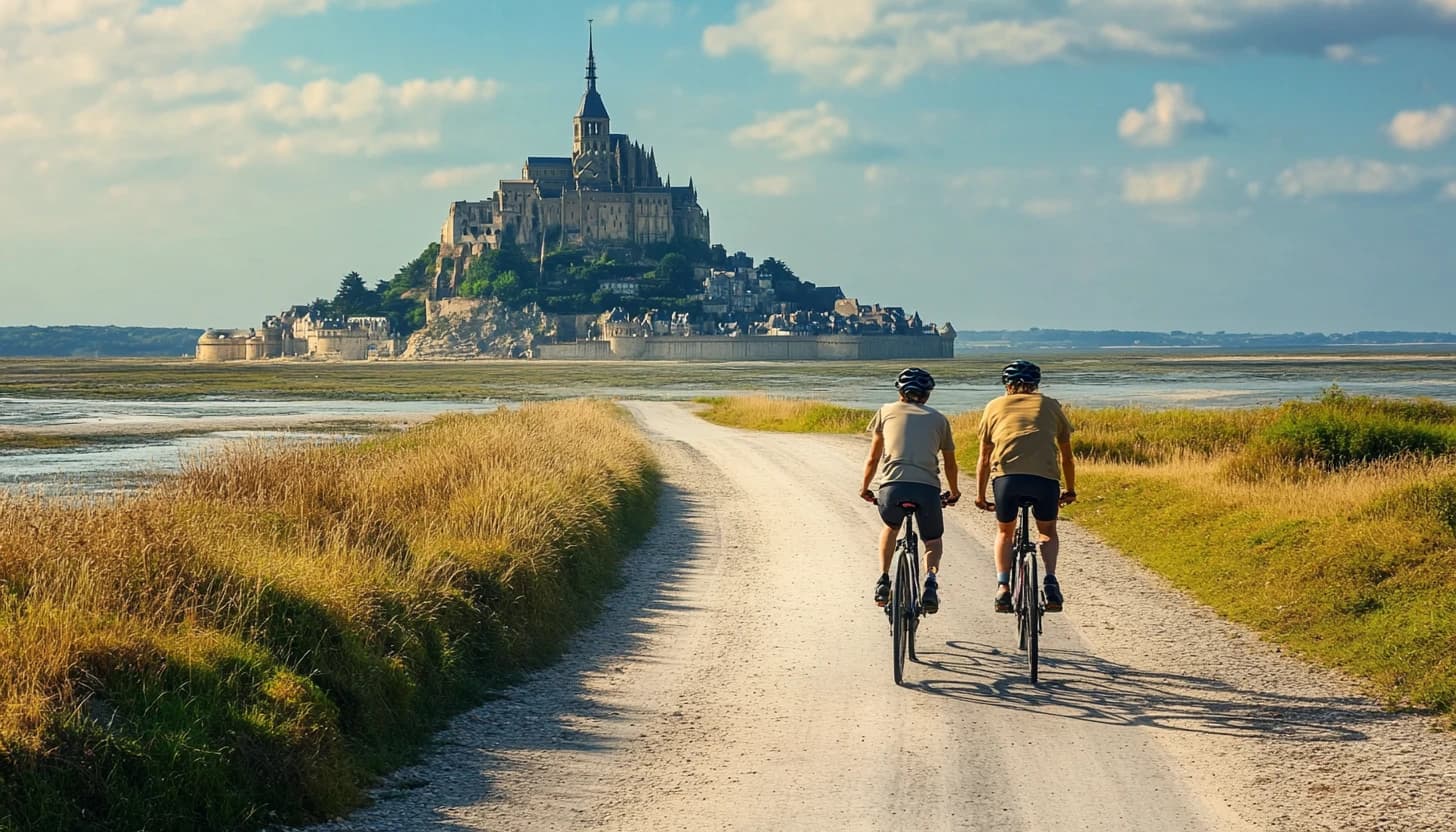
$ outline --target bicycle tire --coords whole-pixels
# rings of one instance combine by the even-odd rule
[[[1023,591],[1026,608],[1026,627],[1028,644],[1027,651],[1030,680],[1034,686],[1039,683],[1039,661],[1040,601],[1037,580],[1037,555],[1035,549],[1027,554],[1028,566],[1024,571],[1027,584]]]
[[[908,563],[907,595],[909,599],[906,610],[906,644],[909,661],[919,663],[915,647],[915,641],[919,623],[921,606],[918,567],[919,563],[917,547],[915,545],[913,536],[908,536],[906,544],[906,556]]]
[[[907,640],[908,575],[908,569],[902,553],[897,569],[891,595],[892,643],[892,655],[893,677],[896,685],[903,684],[904,661],[906,656]]]

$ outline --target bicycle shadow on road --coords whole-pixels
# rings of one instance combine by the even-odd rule
[[[931,675],[908,686],[929,694],[977,704],[1099,724],[1298,742],[1359,741],[1369,737],[1360,727],[1398,717],[1363,697],[1314,698],[1240,688],[1218,679],[1136,668],[1073,650],[1042,650],[1039,685],[1033,686],[1028,679],[1025,655],[1017,650],[966,641],[950,641],[935,650],[921,651],[922,670]]]

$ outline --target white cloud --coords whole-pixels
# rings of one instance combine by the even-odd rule
[[[45,125],[36,115],[26,112],[16,112],[0,115],[0,140],[10,137],[34,136],[45,132]]]
[[[780,197],[790,194],[793,189],[793,183],[790,177],[781,175],[756,177],[743,184],[740,188],[743,192],[759,196]]]
[[[1408,150],[1423,150],[1432,148],[1444,143],[1456,135],[1456,106],[1443,105],[1430,110],[1409,110],[1398,113],[1387,127],[1387,134],[1395,145]]]
[[[1118,122],[1118,134],[1123,140],[1134,145],[1146,147],[1164,147],[1174,144],[1187,132],[1208,128],[1207,114],[1193,102],[1191,92],[1181,84],[1162,82],[1154,85],[1154,100],[1146,110],[1128,109]]]
[[[1444,15],[1456,17],[1456,0],[1423,0],[1426,4]]]
[[[512,168],[503,164],[487,163],[478,165],[437,169],[429,172],[421,180],[421,186],[432,189],[446,189],[474,183],[484,183],[508,174]]]
[[[729,139],[737,147],[764,145],[772,147],[782,159],[796,159],[828,153],[849,136],[850,128],[847,120],[835,114],[828,103],[821,101],[815,107],[762,116],[757,122],[734,130]]]
[[[1329,44],[1324,49],[1324,56],[1331,61],[1338,63],[1376,64],[1380,62],[1379,58],[1362,52],[1351,44]]]
[[[863,178],[866,184],[875,185],[883,183],[893,177],[894,172],[891,168],[878,164],[872,164],[865,167],[863,171]]]
[[[1246,183],[1245,192],[1250,199],[1256,200],[1261,198],[1265,187],[1263,182],[1257,180]]]
[[[1078,61],[1113,56],[1193,58],[1217,54],[1256,52],[1320,56],[1331,42],[1352,48],[1386,37],[1421,34],[1441,38],[1456,38],[1456,16],[1446,16],[1456,0],[1076,0],[1057,2],[967,2],[963,0],[753,0],[740,4],[732,21],[706,27],[701,42],[706,53],[717,58],[738,51],[757,53],[776,71],[796,73],[830,84],[895,86],[929,68],[979,61],[1012,64],[1057,60]]]
[[[0,141],[9,155],[28,155],[32,170],[43,157],[48,172],[76,162],[114,170],[142,160],[197,158],[235,165],[264,159],[285,160],[315,155],[359,156],[411,151],[439,145],[438,123],[446,109],[492,100],[501,88],[495,80],[475,78],[421,78],[392,83],[370,73],[346,79],[319,78],[300,85],[263,82],[253,70],[211,58],[276,18],[319,14],[330,9],[404,5],[417,0],[185,0],[160,6],[135,0],[0,0],[0,103],[15,115],[0,120]],[[294,72],[314,75],[327,69],[299,57],[284,62]]]
[[[664,26],[671,22],[674,10],[672,0],[636,0],[625,5],[618,3],[601,8],[593,13],[593,18],[599,26],[613,26],[625,20],[633,24],[645,24]]]
[[[1450,182],[1442,189],[1441,196],[1444,200],[1456,201],[1456,179]]]
[[[1399,165],[1373,160],[1358,160],[1345,157],[1337,158],[1304,160],[1280,173],[1276,181],[1279,192],[1286,197],[1305,197],[1309,198],[1337,195],[1371,195],[1409,192],[1430,179],[1431,173],[1410,165]]]
[[[1076,207],[1075,203],[1068,199],[1055,199],[1039,198],[1025,201],[1021,207],[1021,211],[1026,215],[1042,219],[1050,219],[1066,215],[1073,212]]]
[[[1123,200],[1133,204],[1176,204],[1188,202],[1200,194],[1206,185],[1212,161],[1208,156],[1187,162],[1155,165],[1123,171]]]

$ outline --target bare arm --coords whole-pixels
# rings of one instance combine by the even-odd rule
[[[976,505],[984,509],[989,505],[987,494],[993,447],[990,442],[982,440],[980,445],[979,456],[976,472],[977,478],[977,494]]]
[[[944,469],[944,475],[948,484],[952,502],[959,499],[961,493],[958,484],[958,464],[953,450],[944,450],[942,454]]]
[[[1060,438],[1058,444],[1064,487],[1064,492],[1061,502],[1065,505],[1075,501],[1076,497],[1075,463],[1073,456],[1070,438]]]
[[[864,467],[860,496],[864,499],[871,502],[875,500],[874,496],[870,489],[870,485],[878,470],[884,447],[884,438],[882,433],[874,433],[871,448]]]

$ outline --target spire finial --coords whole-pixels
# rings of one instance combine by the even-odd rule
[[[594,19],[589,19],[589,50],[586,81],[587,79],[589,83],[588,90],[595,90],[597,78],[594,51]]]

